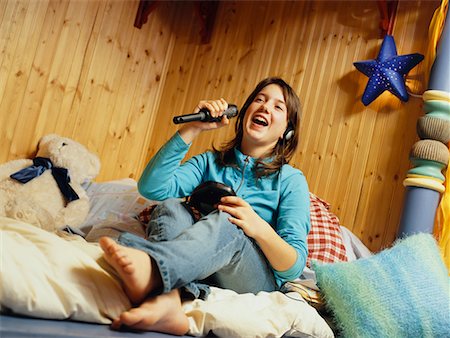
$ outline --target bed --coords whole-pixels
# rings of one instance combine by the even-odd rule
[[[55,234],[44,231],[31,225],[7,218],[0,218],[2,251],[1,262],[1,297],[0,337],[133,337],[137,335],[147,337],[166,337],[171,335],[159,333],[116,332],[109,329],[110,320],[131,306],[114,273],[103,260],[101,251],[96,242],[102,235],[116,237],[124,230],[142,235],[144,230],[138,216],[141,211],[155,202],[144,199],[138,194],[135,180],[127,179],[103,183],[89,183],[85,187],[90,198],[91,210],[85,223],[77,229],[64,229]],[[336,329],[326,310],[317,285],[316,273],[312,267],[316,262],[347,264],[362,259],[369,259],[372,255],[356,236],[338,223],[338,219],[330,212],[327,203],[311,193],[312,208],[312,222],[318,225],[308,239],[310,254],[308,265],[301,279],[287,284],[283,292],[277,292],[239,295],[230,290],[214,288],[207,300],[196,300],[183,303],[183,308],[190,321],[189,335],[194,336],[214,335],[228,337],[334,337]],[[323,238],[330,247],[324,249]],[[338,251],[344,247],[345,257]]]

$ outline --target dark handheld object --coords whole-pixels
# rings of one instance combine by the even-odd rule
[[[232,188],[222,183],[217,182],[213,181],[206,181],[195,188],[191,195],[189,199],[189,204],[195,208],[199,211],[204,215],[208,214],[217,208],[217,204],[219,204],[222,197],[227,196],[236,196],[236,194]]]
[[[173,123],[177,124],[195,121],[210,122],[221,122],[222,116],[216,117],[212,117],[208,109],[202,107],[198,113],[176,116],[173,119]],[[237,106],[233,104],[229,104],[228,108],[224,111],[223,116],[226,116],[229,118],[236,116],[238,112]]]

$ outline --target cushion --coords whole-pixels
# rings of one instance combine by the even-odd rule
[[[307,237],[308,249],[307,266],[310,267],[312,259],[313,260],[329,263],[344,261],[348,261],[345,246],[343,241],[338,217],[330,211],[330,204],[310,192],[310,206],[311,226],[310,231]]]
[[[92,227],[107,220],[112,222],[125,220],[129,222],[129,218],[135,217],[143,208],[156,203],[146,199],[139,194],[137,190],[136,181],[132,179],[123,179],[103,183],[90,182],[85,188],[86,192],[89,197],[91,206],[89,213],[85,222],[79,227],[83,230],[87,231]]]
[[[125,309],[130,307],[130,303],[124,293],[120,284],[107,270],[107,265],[101,257],[102,253],[97,245],[85,242],[80,236],[69,236],[70,240],[65,240],[53,233],[48,232],[26,223],[0,216],[1,243],[2,251],[0,258],[0,283],[2,290],[0,294],[1,309],[9,309],[15,313],[50,319],[70,319],[89,322],[102,323],[109,323]]]
[[[343,336],[352,337],[450,337],[450,305],[448,272],[443,262],[433,235],[421,233],[399,241],[392,247],[370,257],[346,263],[325,264],[313,262],[318,284],[324,296],[327,305],[334,315]]]
[[[148,206],[156,203],[146,199],[139,194],[137,190],[136,181],[132,179],[122,179],[101,183],[91,182],[85,188],[90,199],[91,207],[87,219],[79,228],[83,232],[86,234],[85,239],[90,242],[97,242],[100,237],[105,236],[116,238],[124,231],[132,233],[139,236],[145,236],[145,230],[142,224],[136,218],[137,212]]]

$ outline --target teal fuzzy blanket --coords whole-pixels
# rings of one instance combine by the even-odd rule
[[[417,234],[397,242],[394,246],[371,257],[347,263],[321,264],[316,262],[312,265],[316,273],[318,283],[327,305],[331,310],[341,331],[339,334],[348,337],[450,337],[450,308],[449,277],[435,240],[430,234]]]

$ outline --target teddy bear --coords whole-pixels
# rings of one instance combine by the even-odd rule
[[[18,159],[0,165],[0,216],[16,219],[36,226],[48,231],[55,231],[65,226],[76,227],[82,224],[86,218],[90,208],[89,199],[86,192],[82,186],[83,183],[96,177],[100,169],[100,159],[81,144],[69,138],[50,133],[39,140],[37,153],[35,159]]]

